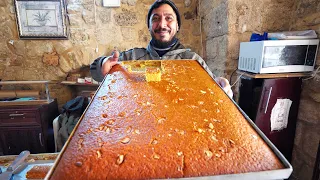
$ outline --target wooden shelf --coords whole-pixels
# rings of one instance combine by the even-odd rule
[[[50,101],[46,100],[36,100],[20,101],[0,101],[0,106],[6,106],[21,105],[39,105],[48,104],[54,101],[53,99],[48,100]]]
[[[72,81],[63,81],[59,83],[62,83],[60,84],[75,86],[93,86],[97,87],[100,85],[98,84],[93,84],[79,83]]]
[[[47,84],[51,82],[49,81],[0,81],[0,85],[8,85],[12,84],[16,85],[23,84]]]
[[[30,84],[42,84],[45,86],[46,96],[46,100],[41,100],[23,101],[1,101],[1,106],[12,105],[33,105],[44,104],[48,104],[52,102],[54,100],[50,99],[50,96],[48,84],[52,81],[0,81],[0,85],[13,85]]]
[[[236,73],[241,74],[248,77],[255,78],[281,78],[298,77],[306,77],[311,76],[312,73],[311,72],[299,73],[283,73],[267,74],[257,74],[243,71],[239,70],[236,71],[238,72]]]

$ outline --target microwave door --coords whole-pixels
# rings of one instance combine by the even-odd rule
[[[266,46],[265,48],[264,55],[263,68],[278,66],[297,65],[305,65],[305,61],[307,53],[308,47],[308,45],[290,45],[286,46]]]
[[[298,72],[305,71],[306,58],[308,53],[308,45],[286,45],[284,46],[266,46],[264,50],[262,68],[265,73],[271,72],[275,73],[290,72]]]

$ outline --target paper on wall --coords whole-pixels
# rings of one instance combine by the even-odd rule
[[[289,113],[292,102],[290,99],[277,99],[277,101],[275,105],[272,109],[270,120],[271,122],[271,131],[279,131],[283,129],[287,128],[288,120]]]

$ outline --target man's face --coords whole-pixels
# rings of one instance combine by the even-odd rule
[[[149,21],[150,24],[149,29],[153,38],[159,42],[164,43],[170,42],[173,38],[177,32],[179,27],[178,28],[178,23],[176,15],[174,11],[171,7],[171,6],[167,4],[164,4],[160,6],[160,7],[153,10]]]

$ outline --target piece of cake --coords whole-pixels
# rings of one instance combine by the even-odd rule
[[[120,64],[128,70],[128,72],[145,72],[146,70],[146,68],[158,68],[162,71],[164,71],[163,67],[160,60],[152,60],[142,61],[134,60],[132,61],[122,61]]]
[[[147,83],[143,73],[128,73],[120,64],[113,67],[78,123],[63,150],[56,161],[55,167],[48,178],[52,179],[160,179],[239,174],[283,169],[284,166],[273,151],[253,128],[236,106],[201,66],[196,60],[166,60],[161,62],[166,69],[157,83]]]
[[[28,179],[44,179],[47,174],[52,166],[50,165],[36,165],[34,166],[27,172],[26,177]]]
[[[122,61],[120,64],[125,67],[128,71],[129,72],[145,72],[145,64],[143,63],[139,63],[139,61]]]
[[[161,81],[161,70],[159,68],[155,67],[147,67],[146,70],[146,75],[145,73],[146,79],[146,81],[149,82],[156,82]]]

